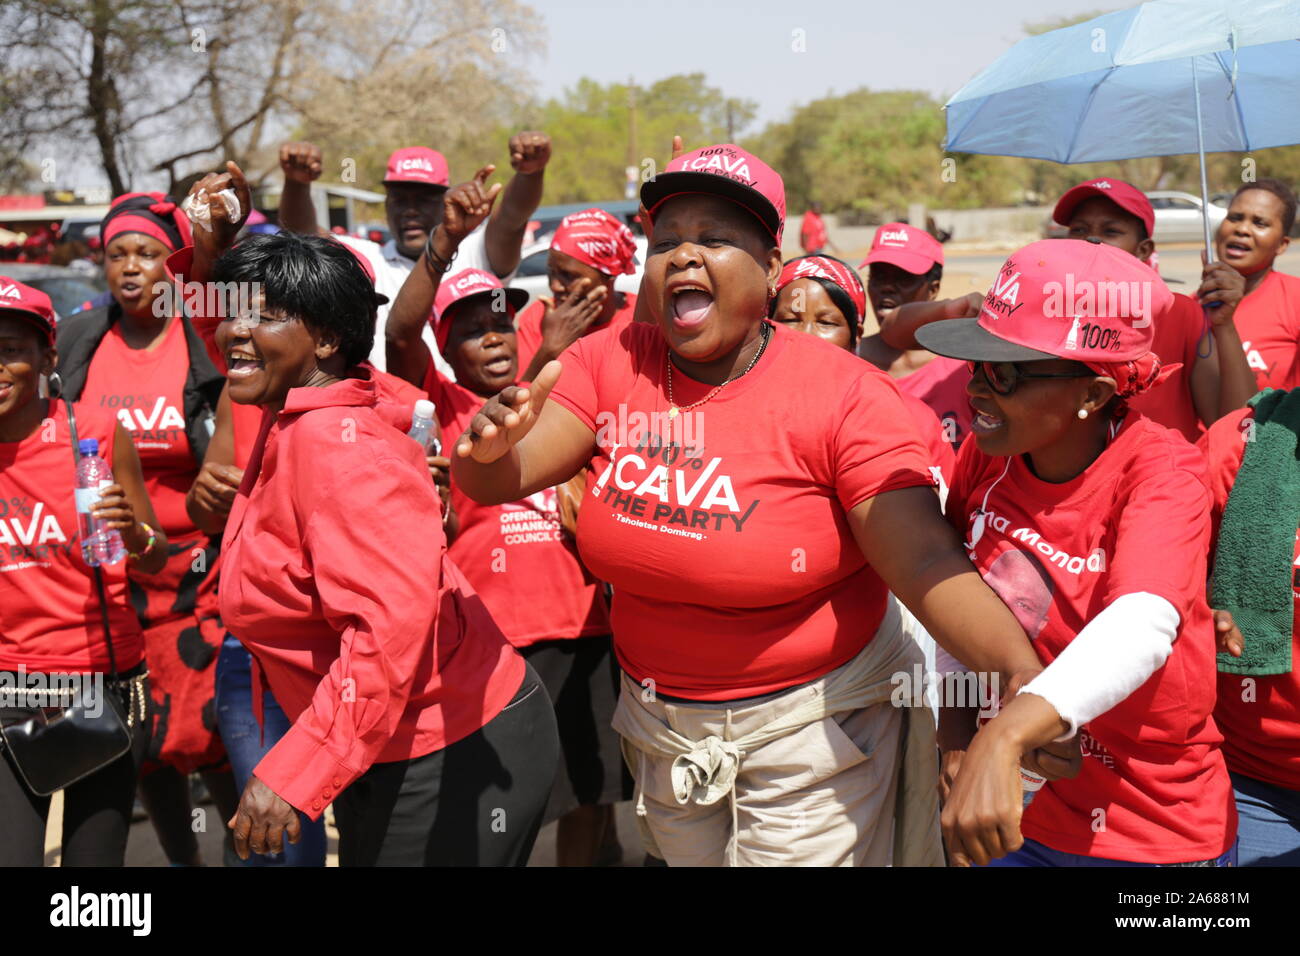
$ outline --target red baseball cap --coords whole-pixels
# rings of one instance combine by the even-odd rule
[[[44,293],[0,274],[0,312],[8,311],[16,313],[39,328],[46,338],[49,345],[53,345],[55,340],[55,315],[50,298]]]
[[[860,263],[860,268],[866,268],[871,264],[879,262],[893,265],[915,275],[925,274],[936,264],[942,265],[944,261],[943,245],[923,229],[899,222],[892,222],[883,225],[876,230],[868,256]]]
[[[415,183],[445,187],[449,187],[449,169],[445,157],[437,151],[426,147],[406,147],[394,151],[389,158],[383,183]]]
[[[938,321],[917,329],[916,339],[924,348],[949,357],[979,361],[1029,361],[1062,357],[1087,363],[1113,363],[1140,359],[1151,350],[1154,326],[1173,305],[1172,293],[1154,270],[1129,253],[1100,242],[1062,239],[1036,241],[1013,254],[1001,268],[977,318]]]
[[[527,304],[529,297],[527,290],[516,288],[504,288],[496,275],[477,269],[466,269],[443,278],[436,295],[433,310],[436,337],[440,348],[444,346],[450,331],[450,324],[442,321],[442,317],[451,306],[465,299],[478,295],[494,293],[499,290],[503,291],[506,302],[517,312]]]
[[[860,320],[865,316],[866,296],[865,290],[855,271],[845,263],[833,257],[824,255],[802,257],[790,260],[784,266],[776,287],[778,293],[793,281],[804,278],[821,278],[832,282],[846,293],[857,309],[855,319]]]
[[[702,193],[721,196],[741,205],[757,217],[779,245],[783,229],[786,209],[783,180],[774,170],[753,155],[733,144],[721,144],[706,147],[686,153],[670,162],[664,171],[642,185],[639,196],[651,219],[659,206],[669,199],[681,194]]]
[[[1068,226],[1072,213],[1081,202],[1094,196],[1100,196],[1110,200],[1125,211],[1139,218],[1144,224],[1148,238],[1154,234],[1154,210],[1147,196],[1133,185],[1121,180],[1109,178],[1098,178],[1073,187],[1060,198],[1053,212],[1053,220],[1058,224]]]

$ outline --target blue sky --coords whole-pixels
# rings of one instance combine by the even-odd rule
[[[625,81],[631,76],[642,84],[677,73],[701,71],[728,95],[757,100],[760,110],[751,134],[767,122],[785,118],[793,105],[864,86],[874,89],[923,89],[938,96],[949,95],[1023,36],[1022,24],[1131,5],[1107,0],[891,0],[801,2],[685,0],[531,0],[549,31],[547,55],[535,63],[539,95],[553,97],[585,75],[603,82]],[[793,52],[794,30],[802,30],[807,52]]]

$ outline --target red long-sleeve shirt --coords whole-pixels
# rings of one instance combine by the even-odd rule
[[[343,790],[374,763],[410,759],[434,752],[476,731],[500,712],[522,683],[525,664],[507,642],[466,580],[447,557],[438,499],[419,447],[402,432],[405,410],[378,404],[373,382],[349,378],[332,386],[291,389],[279,417],[268,412],[225,530],[221,601],[222,620],[252,653],[293,726],[253,771],[281,797],[313,819]]]

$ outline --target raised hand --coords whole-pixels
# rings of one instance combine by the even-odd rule
[[[551,140],[547,134],[537,131],[525,131],[512,136],[508,143],[512,167],[518,174],[534,174],[543,171],[551,157]]]
[[[602,312],[609,291],[604,284],[594,284],[586,277],[577,281],[566,296],[557,302],[543,300],[544,314],[541,323],[543,347],[552,357],[556,357],[582,336]]]
[[[561,375],[562,367],[558,361],[547,362],[530,386],[509,386],[487,402],[471,421],[466,431],[457,442],[455,450],[457,456],[463,458],[471,457],[479,463],[489,464],[501,458],[531,430],[541,412],[547,397]]]
[[[1206,264],[1206,257],[1203,250],[1201,254],[1203,265],[1202,283],[1197,292],[1197,297],[1206,309],[1210,323],[1214,326],[1222,326],[1232,321],[1236,309],[1245,294],[1245,277],[1230,266],[1220,261]],[[1210,303],[1218,303],[1211,307]]]
[[[228,160],[225,172],[207,174],[192,186],[189,195],[193,202],[207,204],[212,231],[199,228],[192,230],[197,255],[206,255],[211,262],[232,246],[251,210],[251,193],[245,177],[238,165]],[[233,189],[239,206],[238,216],[232,220],[224,203],[216,195],[226,189]]]
[[[458,244],[487,218],[498,195],[503,187],[499,182],[488,188],[486,181],[495,171],[495,165],[489,165],[480,169],[470,181],[458,185],[448,190],[443,199],[443,220],[440,227],[449,239]]]
[[[322,172],[322,154],[319,147],[309,142],[289,142],[281,145],[279,152],[279,163],[287,181],[309,184],[319,178]]]

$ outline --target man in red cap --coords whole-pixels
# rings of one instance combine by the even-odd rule
[[[377,290],[392,302],[442,219],[444,195],[451,184],[447,162],[440,152],[426,147],[404,147],[390,154],[384,179],[386,194],[385,207],[391,239],[382,245],[346,235],[335,238],[361,253],[373,267]],[[542,197],[544,171],[551,155],[551,141],[545,133],[530,131],[517,134],[508,141],[514,173],[489,219],[462,242],[457,250],[431,250],[441,257],[455,256],[454,270],[479,269],[507,281],[517,266],[527,226]],[[310,183],[321,175],[321,150],[311,143],[287,143],[281,146],[280,163],[286,177],[279,211],[282,226],[298,233],[320,233],[310,195]],[[379,369],[386,369],[384,329],[389,305],[380,306],[375,344],[369,361]],[[445,375],[451,376],[429,329],[424,334],[435,362]]]

